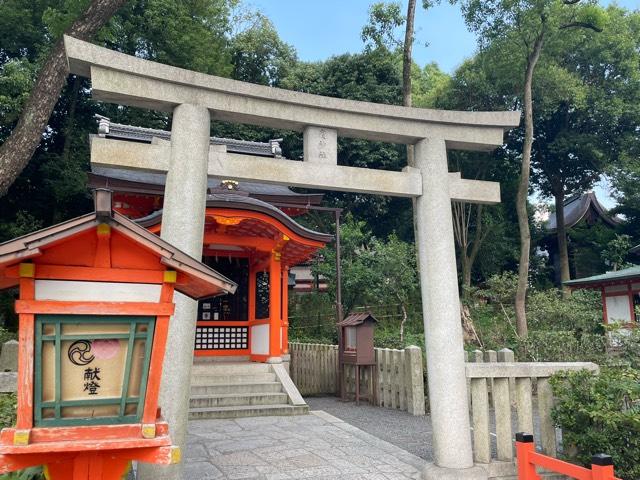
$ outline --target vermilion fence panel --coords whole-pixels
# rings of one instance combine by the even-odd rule
[[[516,433],[516,447],[518,480],[540,480],[541,478],[537,472],[536,467],[540,467],[552,472],[559,473],[578,480],[621,480],[615,477],[612,459],[609,455],[599,454],[592,456],[592,462],[591,469],[584,468],[555,458],[543,455],[535,451],[535,446],[532,434],[522,433]]]

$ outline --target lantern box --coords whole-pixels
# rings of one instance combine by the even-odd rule
[[[24,236],[0,245],[0,289],[20,287],[15,311],[19,314],[18,399],[16,427],[0,431],[0,474],[34,465],[46,464],[51,478],[71,478],[68,473],[82,465],[97,465],[99,455],[108,456],[109,473],[101,472],[83,478],[118,478],[131,460],[164,464],[179,461],[178,449],[172,446],[167,425],[159,414],[158,397],[170,318],[174,310],[173,295],[176,290],[196,300],[233,292],[237,286],[222,275],[187,255],[127,218],[112,212],[110,191],[98,189],[95,196],[96,212]]]
[[[374,327],[377,321],[370,312],[366,312],[348,315],[343,321],[338,323],[341,338],[340,347],[340,358],[342,364],[365,365],[371,365],[375,364],[374,338]]]

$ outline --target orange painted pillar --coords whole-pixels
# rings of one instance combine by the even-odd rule
[[[530,453],[535,452],[535,447],[533,437],[533,435],[521,432],[516,433],[516,446],[517,464],[518,480],[537,480],[540,478],[536,471],[535,465],[530,462],[529,457]]]
[[[280,357],[282,353],[281,342],[281,286],[281,267],[280,254],[277,252],[273,252],[270,259],[269,272],[270,283],[269,284],[269,317],[270,321],[269,336],[270,342],[269,357]]]
[[[289,324],[288,319],[288,281],[289,267],[283,267],[282,272],[282,306],[281,310],[282,314],[281,330],[282,334],[282,350],[284,354],[288,354],[289,351],[288,346],[288,328]]]
[[[247,317],[249,322],[256,320],[256,291],[257,273],[255,268],[253,264],[249,261],[248,290],[248,308]]]

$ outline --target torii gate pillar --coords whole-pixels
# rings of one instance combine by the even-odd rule
[[[173,110],[171,149],[165,191],[161,237],[194,258],[201,258],[205,217],[210,127],[210,113],[206,107],[189,104],[180,104]],[[197,302],[176,292],[174,320],[170,324],[164,364],[164,372],[159,402],[163,407],[163,414],[170,426],[171,435],[176,445],[185,446],[190,391],[191,368],[193,361],[193,346],[195,342]],[[182,468],[181,464],[160,467],[152,464],[139,464],[140,477],[160,480],[180,478]]]
[[[460,320],[460,310],[451,203],[448,180],[447,150],[445,140],[434,138],[420,140],[415,146],[415,162],[422,175],[423,194],[416,199],[416,231],[425,337],[428,385],[433,433],[433,455],[436,463],[426,468],[423,479],[477,479],[486,478],[487,474],[481,467],[474,467],[471,439],[462,328]]]

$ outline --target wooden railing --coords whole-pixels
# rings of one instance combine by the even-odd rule
[[[414,415],[425,415],[425,403],[422,353],[420,347],[408,347],[403,350],[382,349],[376,348],[375,353],[376,364],[374,369],[361,369],[361,391],[366,392],[370,385],[373,385],[373,401],[376,406],[404,410]],[[291,377],[302,395],[338,395],[339,390],[338,377],[338,347],[333,345],[290,343],[289,348],[291,357],[290,370]],[[347,397],[352,396],[355,391],[355,367],[345,366],[345,381]],[[373,382],[370,376],[373,370]]]
[[[517,431],[534,432],[534,415],[538,420],[542,450],[545,455],[556,456],[557,450],[556,431],[551,416],[554,401],[549,379],[553,374],[562,371],[587,369],[593,371],[599,370],[596,364],[584,362],[558,363],[532,363],[500,362],[481,363],[480,355],[472,351],[471,360],[480,360],[466,365],[466,373],[470,383],[470,395],[475,463],[487,464],[490,472],[489,477],[504,476],[495,472],[499,471],[505,474],[515,475],[514,451],[512,419],[515,414]],[[492,447],[492,436],[495,436],[495,451]],[[491,433],[491,424],[495,424],[495,433]],[[503,351],[502,360],[507,352]],[[537,395],[532,395],[535,388]]]
[[[516,434],[517,469],[518,473],[518,480],[538,480],[541,478],[537,471],[537,467],[543,468],[546,471],[560,474],[574,479],[583,480],[620,480],[615,477],[612,457],[605,454],[597,454],[592,457],[592,462],[591,469],[589,469],[556,459],[536,452],[533,440],[533,435],[521,432]]]

